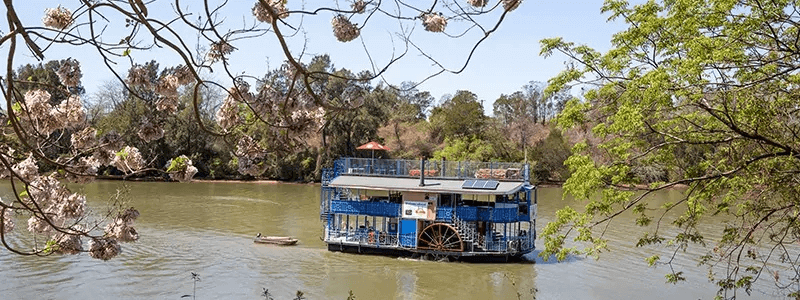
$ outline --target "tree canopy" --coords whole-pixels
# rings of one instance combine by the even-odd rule
[[[569,84],[589,87],[584,99],[571,99],[557,121],[561,127],[590,131],[591,138],[577,144],[566,163],[572,174],[563,186],[567,194],[586,201],[585,209],[564,208],[558,212],[558,218],[543,230],[546,248],[542,255],[555,255],[561,260],[571,253],[596,254],[607,249],[602,234],[614,217],[622,213],[634,213],[642,230],[637,246],[666,245],[680,249],[709,245],[708,255],[697,258],[702,265],[709,266],[709,278],[718,285],[720,298],[734,298],[740,291],[749,293],[755,281],[772,281],[790,297],[800,298],[800,274],[797,269],[800,237],[800,161],[799,157],[800,67],[800,13],[797,1],[722,0],[652,1],[636,5],[621,0],[608,0],[602,11],[628,24],[628,29],[613,35],[613,48],[605,53],[558,38],[543,40],[541,53],[546,56],[559,52],[573,59],[572,65],[550,81],[549,94]],[[667,188],[685,186],[685,196],[678,202],[655,205],[650,193]],[[649,264],[668,264],[672,271],[666,276],[669,283],[684,280],[673,254],[670,258],[648,257]],[[722,232],[711,233],[698,225],[704,218],[715,215],[729,218]],[[573,247],[568,240],[578,241]]]
[[[31,9],[30,2],[3,0],[7,25],[0,37],[0,49],[6,52],[6,67],[0,81],[0,91],[5,99],[0,150],[0,177],[9,177],[15,196],[0,200],[0,244],[14,253],[32,255],[87,252],[93,257],[108,260],[122,251],[119,243],[139,239],[133,225],[140,212],[116,200],[107,214],[88,214],[84,195],[72,192],[61,180],[85,183],[104,173],[122,179],[148,175],[189,182],[199,171],[233,170],[251,178],[267,173],[280,178],[297,178],[319,170],[330,149],[328,137],[345,152],[355,144],[353,136],[375,136],[380,125],[375,120],[386,116],[384,103],[399,98],[413,108],[406,114],[416,120],[425,116],[431,100],[425,93],[416,93],[413,86],[403,88],[409,93],[372,93],[373,84],[408,56],[417,55],[436,67],[422,77],[423,81],[443,73],[459,74],[468,66],[472,53],[499,28],[506,15],[516,9],[522,0],[478,1],[431,1],[427,3],[408,3],[397,1],[356,1],[311,4],[300,1],[256,0],[243,7],[239,1],[83,1],[62,5],[54,3],[39,16],[18,13],[20,8]],[[96,94],[104,103],[85,115],[82,65],[116,80],[103,95]],[[361,62],[368,62],[366,71],[335,68],[327,55],[308,55],[311,43],[323,54],[325,47],[348,47]],[[440,39],[464,40],[465,54],[453,65],[439,60],[453,53],[438,54],[429,50],[441,46]],[[234,67],[254,63],[262,52],[277,53],[278,68],[264,63],[264,74],[251,75]],[[15,73],[13,68],[23,58],[56,60],[37,66],[24,66]],[[16,217],[28,218],[28,233],[13,229]],[[318,44],[306,34],[311,31],[326,33]],[[281,162],[304,166],[299,172],[287,169]],[[83,247],[83,239],[89,239],[88,250]],[[57,57],[68,54],[79,58]]]

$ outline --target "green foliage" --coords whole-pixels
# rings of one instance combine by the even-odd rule
[[[494,151],[489,143],[474,136],[469,137],[453,138],[446,138],[444,143],[445,147],[441,150],[434,153],[433,159],[438,160],[444,159],[458,161],[489,161],[495,158]]]
[[[169,172],[175,172],[182,171],[186,169],[189,158],[184,156],[180,156],[172,159],[166,171]]]
[[[475,136],[483,139],[483,134],[487,121],[481,102],[478,101],[477,95],[468,91],[460,90],[451,98],[445,100],[442,105],[433,109],[430,118],[431,125],[441,133],[441,139],[466,137]]]
[[[42,249],[42,253],[46,255],[54,253],[59,251],[59,246],[56,240],[51,239],[46,242],[44,249]]]
[[[562,53],[575,62],[549,82],[546,94],[580,82],[591,88],[582,98],[569,100],[556,122],[566,131],[592,129],[591,134],[574,147],[571,156],[565,162],[571,173],[564,185],[565,193],[586,202],[583,210],[559,214],[554,226],[544,231],[545,254],[576,251],[566,247],[566,240],[590,241],[582,253],[593,253],[598,245],[593,240],[596,228],[604,228],[618,214],[636,213],[633,223],[647,230],[639,239],[638,246],[662,244],[680,251],[692,246],[714,245],[715,255],[700,258],[707,267],[728,270],[722,278],[714,278],[722,295],[741,289],[748,293],[755,280],[769,280],[770,276],[757,276],[762,270],[739,267],[747,262],[773,264],[789,267],[798,262],[762,256],[753,251],[742,257],[742,249],[783,249],[800,241],[800,222],[795,221],[800,207],[800,188],[796,183],[800,170],[797,97],[800,92],[796,70],[800,66],[796,58],[798,29],[794,24],[800,16],[796,1],[653,1],[632,5],[625,1],[610,0],[604,3],[602,11],[628,24],[628,29],[613,35],[611,51],[599,53],[585,46],[555,38],[543,40],[541,54],[545,56]],[[684,199],[651,210],[638,204],[651,202],[650,192],[681,185],[688,186]],[[716,238],[710,238],[700,225],[709,216],[726,219],[728,223]],[[682,272],[674,270],[666,275],[667,282],[676,283],[685,280]],[[796,290],[798,278],[777,285]],[[662,226],[674,226],[674,234],[659,232]],[[787,250],[781,250],[783,257],[796,257]],[[634,195],[630,188],[638,188],[643,191]],[[677,256],[667,260],[670,267]],[[653,212],[660,221],[655,226]]]
[[[569,171],[565,165],[566,160],[570,157],[570,148],[562,135],[560,130],[556,129],[552,129],[546,138],[536,143],[532,149],[529,158],[537,162],[532,168],[532,174],[538,181],[551,180],[561,180],[569,176]]]

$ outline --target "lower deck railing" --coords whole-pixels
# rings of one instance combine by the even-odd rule
[[[337,229],[328,229],[326,242],[333,243],[339,242],[357,244],[376,247],[398,247],[415,249],[417,245],[417,235],[414,233],[409,233],[403,234],[384,232],[378,230],[362,228],[354,229]],[[496,239],[493,235],[483,236],[482,234],[480,239],[468,242],[479,247],[473,247],[473,252],[494,252],[509,253],[530,252],[534,247],[534,235],[511,236]]]

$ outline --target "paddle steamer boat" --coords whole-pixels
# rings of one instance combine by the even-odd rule
[[[516,261],[534,250],[537,204],[536,187],[529,183],[529,168],[527,164],[517,163],[393,160],[362,158],[343,158],[336,161],[333,168],[324,170],[321,190],[320,215],[324,225],[324,240],[329,250],[354,253],[479,262],[497,262]]]

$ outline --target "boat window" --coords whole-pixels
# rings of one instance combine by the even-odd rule
[[[440,201],[439,206],[446,207],[450,207],[454,205],[454,199],[453,194],[441,194],[440,197]]]

